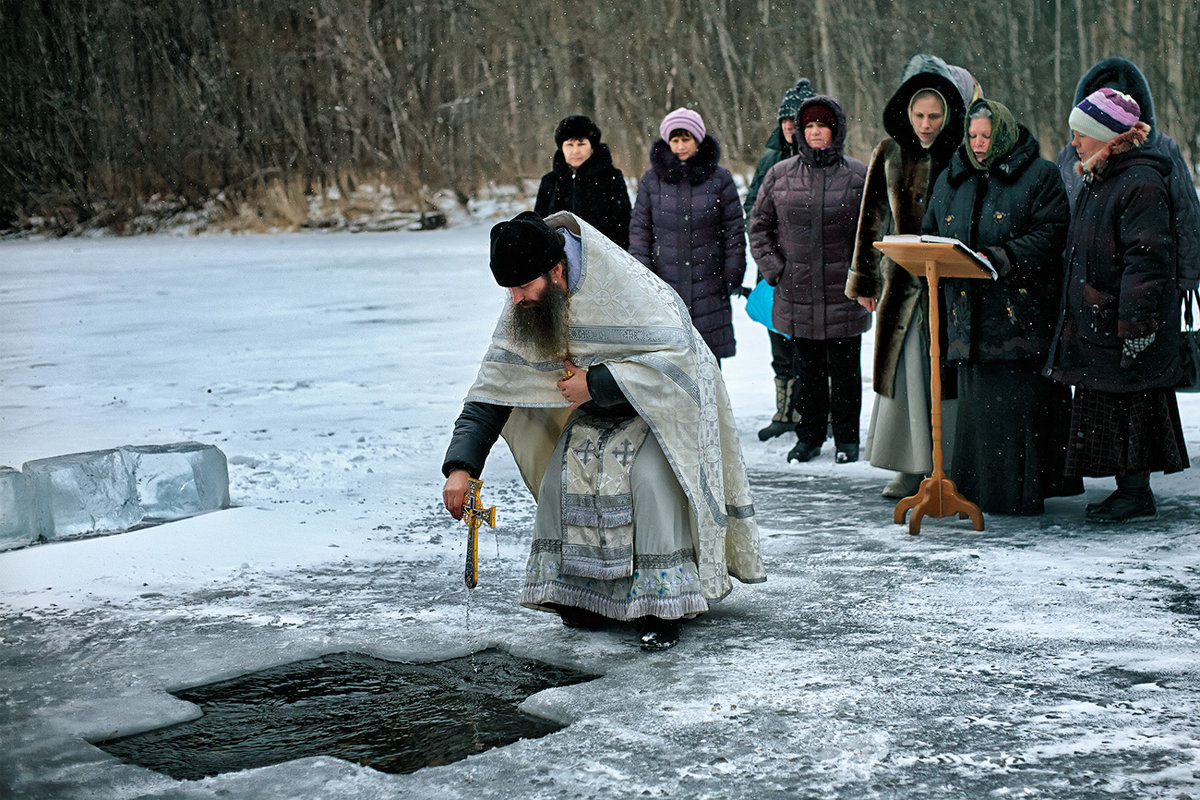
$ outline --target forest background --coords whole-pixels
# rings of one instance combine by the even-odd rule
[[[1138,63],[1153,89],[1158,127],[1176,139],[1191,165],[1200,160],[1200,2],[1191,0],[1015,0],[987,3],[878,0],[844,3],[827,0],[645,0],[635,4],[565,0],[542,4],[501,0],[72,0],[0,0],[0,229],[74,231],[89,227],[134,233],[147,217],[203,209],[213,221],[245,227],[305,227],[323,200],[351,197],[364,186],[389,197],[396,208],[433,211],[439,194],[466,202],[490,185],[527,185],[550,168],[555,124],[566,115],[583,112],[597,121],[627,179],[640,177],[661,116],[682,104],[700,111],[732,170],[749,172],[770,133],[783,92],[802,76],[843,103],[849,119],[847,152],[865,161],[882,135],[881,111],[911,54],[929,52],[972,71],[987,96],[1004,102],[1036,134],[1049,158],[1070,138],[1066,120],[1078,78],[1098,59],[1117,54]]]

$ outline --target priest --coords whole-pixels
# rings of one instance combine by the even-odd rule
[[[671,288],[589,224],[565,211],[544,219],[528,211],[492,228],[490,266],[496,283],[510,291],[489,348],[457,420],[443,466],[445,507],[457,519],[461,517],[470,478],[478,478],[495,439],[503,435],[538,506],[521,604],[555,613],[570,627],[600,627],[615,621],[637,623],[643,649],[664,649],[677,644],[682,623],[701,614],[732,590],[732,577],[748,584],[765,580],[754,513],[733,415],[717,361],[692,324],[686,307]]]

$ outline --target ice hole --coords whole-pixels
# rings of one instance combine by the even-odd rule
[[[517,706],[527,697],[546,688],[576,684],[600,677],[488,649],[465,657],[430,663],[393,662],[357,653],[339,653],[283,665],[224,681],[171,693],[202,708],[201,718],[129,736],[112,736],[92,744],[119,758],[184,781],[307,757],[331,756],[390,773],[410,773],[427,766],[442,765],[525,738],[538,738],[566,726],[519,710]]]

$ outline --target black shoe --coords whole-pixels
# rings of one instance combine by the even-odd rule
[[[644,617],[640,622],[640,646],[642,650],[649,651],[666,650],[678,644],[682,620],[677,619],[667,619],[655,617]]]
[[[558,605],[555,609],[565,627],[588,630],[599,630],[609,626],[612,621],[604,616],[584,609]]]
[[[787,461],[807,462],[818,455],[821,449],[821,445],[809,445],[803,442],[799,442],[791,449],[787,455]]]
[[[1088,522],[1101,523],[1123,523],[1155,519],[1157,515],[1155,501],[1151,490],[1147,489],[1131,490],[1118,489],[1101,503],[1096,505],[1089,504],[1085,511],[1085,518]]]
[[[837,446],[835,458],[836,463],[847,463],[856,462],[859,457],[859,444],[846,444]]]
[[[1119,495],[1119,490],[1113,492],[1103,500],[1097,503],[1088,503],[1085,507],[1085,516],[1090,516],[1095,513],[1108,508]]]
[[[762,441],[766,441],[794,430],[794,423],[783,421],[771,421],[768,425],[758,431],[758,438]]]

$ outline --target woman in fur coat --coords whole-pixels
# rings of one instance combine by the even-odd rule
[[[1066,469],[1067,476],[1116,477],[1116,490],[1102,502],[1086,506],[1085,517],[1090,522],[1111,523],[1155,518],[1157,511],[1149,480],[1150,471],[1177,472],[1189,466],[1174,389],[1179,370],[1180,303],[1176,282],[1175,234],[1169,195],[1170,157],[1146,145],[1151,128],[1139,119],[1140,108],[1129,95],[1105,87],[1094,92],[1074,107],[1069,118],[1083,186],[1073,208],[1065,257],[1066,274],[1061,311],[1046,372],[1054,380],[1075,386]]]
[[[914,55],[904,70],[901,85],[884,108],[884,127],[889,136],[875,148],[868,168],[854,254],[844,293],[876,314],[873,382],[876,395],[864,454],[872,465],[896,472],[883,492],[885,497],[900,498],[915,494],[924,475],[932,471],[932,440],[927,286],[873,248],[873,243],[888,234],[920,234],[929,191],[963,139],[965,100],[948,64],[934,55]],[[955,403],[942,402],[943,463],[951,466]],[[955,380],[946,374],[942,387],[953,389]]]
[[[601,131],[590,118],[578,114],[561,120],[555,131],[556,149],[551,172],[545,174],[541,181],[534,209],[541,218],[560,211],[569,211],[584,219],[621,247],[628,250],[631,206],[623,173],[614,166],[609,146],[601,142]]]
[[[922,232],[956,238],[987,257],[998,274],[996,281],[950,277],[941,284],[946,308],[947,362],[957,365],[958,405],[953,464],[948,473],[963,495],[989,513],[1042,514],[1046,497],[1082,493],[1082,482],[1077,478],[1062,484],[1071,399],[1069,389],[1040,375],[1055,324],[1062,281],[1062,255],[1069,217],[1067,195],[1055,165],[1041,157],[1039,143],[1002,103],[980,99],[969,109],[967,138],[934,185]]]
[[[729,170],[719,165],[720,146],[707,132],[700,114],[682,107],[668,114],[660,124],[660,137],[650,148],[650,168],[642,176],[632,214],[630,234],[630,253],[675,289],[690,312],[693,323],[718,360],[736,354],[730,296],[740,288],[745,272],[745,228],[737,191]]]

